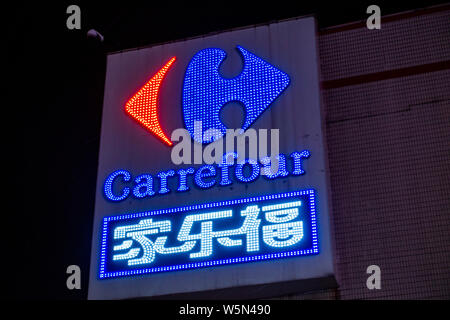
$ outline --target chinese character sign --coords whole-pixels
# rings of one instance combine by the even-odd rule
[[[315,200],[315,193],[312,189],[285,193],[204,204],[117,216],[107,217],[103,219],[102,246],[101,250],[99,278],[121,277],[142,274],[183,270],[232,264],[319,254],[317,231]]]

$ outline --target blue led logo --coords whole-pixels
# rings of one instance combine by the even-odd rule
[[[124,277],[134,275],[218,266],[222,265],[319,254],[314,189],[226,201],[117,216],[105,217],[103,221],[99,278]]]
[[[236,46],[243,58],[244,66],[241,74],[232,79],[225,79],[219,73],[219,68],[226,56],[226,52],[216,48],[209,48],[201,50],[193,57],[188,66],[185,75],[182,101],[185,126],[195,141],[202,143],[212,142],[214,138],[203,137],[204,132],[210,129],[219,129],[223,136],[227,128],[220,120],[219,115],[220,109],[227,103],[233,101],[240,101],[245,107],[245,119],[242,129],[245,131],[289,85],[290,79],[288,75],[260,58],[241,47]],[[202,121],[202,135],[194,135],[194,123]]]

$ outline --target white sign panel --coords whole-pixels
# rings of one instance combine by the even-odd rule
[[[89,291],[89,299],[106,299],[148,297],[328,277],[334,275],[330,239],[327,169],[323,138],[320,102],[318,58],[314,19],[309,17],[253,27],[151,47],[116,53],[108,55],[98,174]],[[230,129],[241,128],[234,132],[244,144],[244,150],[229,143]],[[254,155],[250,150],[256,145],[258,152]]]

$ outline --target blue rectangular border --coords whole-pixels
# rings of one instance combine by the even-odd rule
[[[314,189],[307,189],[296,191],[276,194],[231,200],[172,208],[166,209],[114,216],[103,217],[102,230],[101,251],[100,255],[99,278],[101,279],[122,277],[147,274],[183,270],[224,265],[230,264],[243,263],[274,259],[278,259],[299,256],[319,254],[317,231],[316,208],[316,193]],[[309,195],[311,222],[312,246],[310,249],[288,251],[277,253],[249,256],[248,257],[224,259],[191,263],[160,267],[137,269],[112,272],[105,272],[107,243],[108,225],[110,221],[147,217],[164,214],[177,213],[186,211],[199,210],[261,201],[283,199],[303,195]]]

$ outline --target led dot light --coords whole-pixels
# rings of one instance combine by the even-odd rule
[[[208,179],[211,181],[205,181],[205,178],[211,178],[215,176],[216,174],[216,170],[214,166],[212,165],[207,165],[200,167],[196,172],[194,176],[195,182],[197,186],[204,189],[212,187],[216,182],[214,179]]]
[[[204,132],[210,129],[218,129],[224,135],[227,127],[220,121],[219,111],[227,102],[238,101],[244,105],[246,115],[242,130],[246,130],[288,86],[290,82],[289,76],[244,48],[236,46],[243,59],[243,70],[237,77],[230,79],[223,78],[219,72],[219,68],[226,56],[226,52],[217,48],[209,48],[199,51],[191,60],[186,70],[183,89],[183,111],[185,126],[195,141],[202,143],[212,142],[217,136],[205,136]],[[195,122],[202,122],[202,135],[195,135]]]
[[[251,182],[255,180],[259,175],[260,173],[260,169],[259,165],[256,160],[251,159],[247,159],[242,162],[243,163],[238,163],[236,166],[235,171],[235,175],[238,180],[242,182]],[[249,177],[244,176],[244,168],[246,165],[251,168],[251,173]]]
[[[289,155],[293,158],[294,162],[294,170],[292,171],[292,175],[301,175],[305,173],[305,172],[302,167],[302,159],[304,158],[308,158],[310,157],[310,153],[308,150],[304,150],[301,152],[294,152]]]
[[[274,171],[272,167],[273,165],[270,157],[265,157],[260,160],[263,165],[261,169],[261,174],[265,176],[268,179],[274,179],[280,177],[285,177],[289,175],[289,173],[286,169],[286,159],[285,155],[281,154],[279,154],[276,158],[278,162],[278,169],[275,174],[273,171]]]
[[[124,170],[117,170],[109,175],[104,184],[104,193],[106,197],[112,201],[119,201],[123,200],[128,197],[130,193],[130,189],[127,187],[122,189],[122,194],[118,196],[113,192],[113,186],[114,180],[121,176],[123,177],[123,181],[127,182],[131,180],[131,175],[128,171]]]
[[[309,189],[277,194],[209,203],[115,216],[104,217],[102,229],[99,274],[99,279],[131,276],[151,273],[175,271],[232,264],[319,254],[316,214],[315,190]],[[235,221],[230,226],[229,221]],[[226,256],[232,254],[236,256]]]
[[[160,171],[154,176],[146,173],[139,175],[130,184],[131,178],[131,173],[125,170],[118,170],[113,172],[105,178],[104,189],[104,195],[107,199],[115,202],[126,200],[131,193],[129,188],[133,189],[132,195],[137,199],[142,199],[153,196],[157,193],[161,195],[167,194],[171,191],[168,187],[170,177],[178,176],[178,183],[177,192],[184,192],[190,189],[189,184],[193,181],[195,185],[202,189],[207,189],[217,184],[219,186],[227,186],[234,183],[233,178],[241,182],[248,183],[256,181],[261,174],[266,174],[266,178],[270,181],[279,177],[296,176],[305,174],[304,165],[304,159],[309,158],[311,154],[307,149],[300,152],[297,151],[290,153],[292,172],[287,171],[286,156],[282,154],[277,155],[279,164],[277,172],[273,174],[271,161],[268,157],[261,159],[262,169],[256,160],[248,159],[234,163],[238,156],[236,152],[229,152],[223,156],[222,162],[216,165],[206,165],[195,168],[192,167],[184,169]],[[154,187],[154,180],[158,186],[158,178],[159,180],[159,192]],[[188,179],[188,175],[193,175],[193,179]]]
[[[177,57],[173,57],[136,93],[127,102],[125,106],[125,111],[134,119],[168,145],[170,146],[174,145],[164,133],[160,125],[157,112],[158,106],[157,102],[161,83],[169,69],[175,61]]]
[[[135,182],[136,184],[134,188],[133,189],[133,195],[137,198],[143,198],[145,197],[154,195],[155,193],[153,190],[153,178],[151,175],[147,174],[143,174],[135,178]]]

